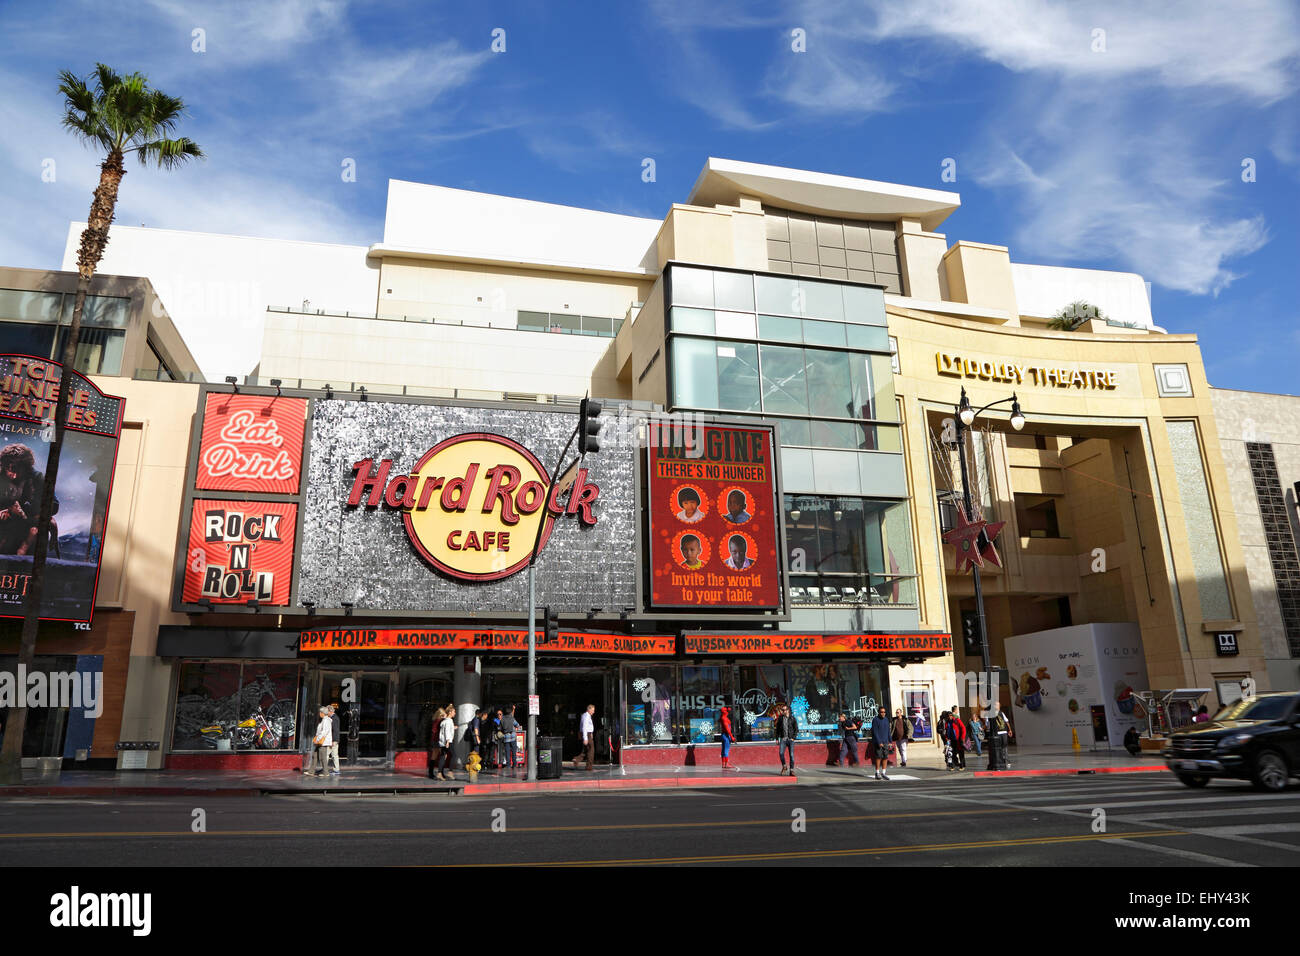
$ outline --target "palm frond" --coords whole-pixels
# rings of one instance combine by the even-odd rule
[[[203,158],[204,154],[197,144],[187,138],[172,139],[169,135],[187,112],[182,100],[149,87],[147,78],[141,73],[120,74],[101,63],[89,77],[83,80],[67,70],[61,71],[59,89],[65,100],[64,127],[85,141],[97,144],[108,153],[135,153],[143,160],[169,170],[191,158]]]
[[[130,150],[138,155],[142,163],[156,165],[160,168],[167,170],[173,169],[192,158],[204,158],[204,154],[198,144],[188,138],[152,140],[142,144]]]

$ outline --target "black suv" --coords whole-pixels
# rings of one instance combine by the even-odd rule
[[[1285,789],[1290,776],[1300,775],[1300,694],[1289,692],[1245,698],[1220,710],[1211,721],[1196,725],[1192,729],[1172,735],[1169,746],[1162,752],[1167,765],[1186,786],[1204,787],[1211,777],[1227,777],[1250,780],[1257,789],[1277,792]]]

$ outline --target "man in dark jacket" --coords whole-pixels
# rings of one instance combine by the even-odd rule
[[[885,711],[881,709],[872,721],[871,730],[873,757],[877,779],[889,780],[887,773],[887,763],[892,733],[891,723]]]
[[[780,704],[778,713],[774,721],[774,736],[778,743],[778,750],[782,766],[781,775],[795,776],[795,766],[793,750],[793,743],[798,734],[798,726],[797,721],[786,704]],[[787,751],[789,755],[789,764],[787,770],[786,755]]]
[[[839,725],[842,736],[842,742],[839,754],[836,762],[837,766],[843,764],[847,758],[851,766],[857,766],[859,762],[857,751],[858,734],[862,726],[862,721],[855,717],[851,718],[847,714],[842,712],[839,718]]]

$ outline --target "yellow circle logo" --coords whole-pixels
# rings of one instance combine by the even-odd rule
[[[413,468],[401,502],[406,533],[421,556],[438,570],[464,580],[486,581],[504,578],[526,567],[541,521],[546,520],[537,550],[544,546],[556,520],[548,505],[547,471],[531,452],[512,440],[486,433],[468,433],[449,438],[429,450]]]

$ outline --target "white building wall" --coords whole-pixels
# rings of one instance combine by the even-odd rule
[[[301,307],[304,299],[314,308],[374,314],[377,299],[378,261],[366,262],[367,247],[244,237],[114,225],[98,273],[149,277],[167,311],[208,380],[220,381],[227,375],[245,376],[258,364],[263,329],[267,305]],[[85,223],[70,223],[62,268],[75,271],[80,237]]]
[[[1012,263],[1010,267],[1020,315],[1047,318],[1076,300],[1086,301],[1100,308],[1107,318],[1117,322],[1130,322],[1149,328],[1153,323],[1146,284],[1139,274],[1039,265]]]

